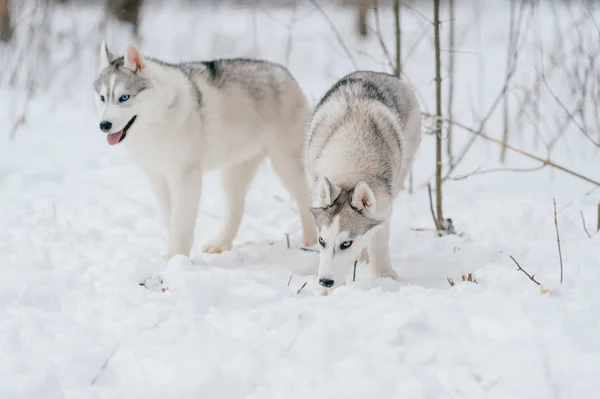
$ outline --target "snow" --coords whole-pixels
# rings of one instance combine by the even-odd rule
[[[423,186],[433,172],[433,138],[426,134],[415,168],[415,193],[403,192],[397,200],[392,223],[391,258],[403,281],[373,280],[366,265],[359,264],[356,279],[325,297],[314,295],[318,254],[300,250],[300,223],[293,204],[267,162],[262,167],[247,196],[245,216],[232,251],[218,255],[202,254],[200,248],[218,228],[223,207],[217,172],[207,174],[196,229],[196,240],[190,259],[179,255],[167,262],[162,259],[166,244],[158,209],[144,175],[121,146],[109,147],[96,127],[97,120],[89,106],[97,49],[89,45],[78,60],[80,67],[61,74],[27,106],[27,118],[13,142],[5,141],[25,92],[4,86],[0,91],[0,329],[0,398],[397,398],[590,398],[600,390],[600,233],[588,238],[582,227],[581,210],[593,235],[599,189],[550,167],[531,173],[490,173],[444,184],[445,213],[463,235],[438,238],[415,228],[431,228],[427,190]],[[193,14],[175,6],[168,10],[146,9],[142,45],[165,59],[258,54],[282,62],[286,59],[288,9],[266,10],[253,14],[247,10],[202,9],[198,22]],[[300,7],[288,64],[314,103],[332,82],[352,68],[319,13]],[[477,102],[477,57],[466,55],[457,57],[458,83],[455,118],[471,124],[473,102],[486,111],[502,85],[506,33],[503,29],[507,10],[488,4],[483,15],[485,36],[466,35],[461,45],[476,52],[479,38],[486,48],[485,101]],[[600,180],[599,152],[571,128],[564,142],[553,150],[551,159]],[[433,97],[431,45],[425,39],[407,63],[407,72],[431,110]],[[479,140],[456,175],[479,168],[497,167],[498,148]],[[89,30],[96,12],[68,7],[57,25]],[[375,38],[351,48],[372,52],[373,57],[354,55],[362,67],[385,68]],[[343,36],[352,43],[354,22],[348,12],[328,9]],[[417,41],[425,21],[405,12],[407,41]],[[565,281],[560,285],[560,270],[551,198],[556,198]],[[533,135],[525,128],[514,144],[545,156],[543,150],[533,148]],[[120,47],[128,37],[122,28],[110,27],[109,46]],[[545,294],[515,267],[510,254],[552,293]],[[469,7],[458,10],[459,31],[474,19]],[[502,122],[500,111],[489,120],[490,134],[500,135]],[[509,167],[530,167],[536,164],[510,153]],[[178,25],[170,41],[151,26],[172,26]],[[386,37],[391,37],[391,14],[382,13]],[[475,274],[477,284],[460,281],[461,271]],[[203,31],[211,32],[208,40],[183,41],[187,35],[201,36]],[[458,131],[456,149],[470,137]],[[258,18],[256,38],[252,38],[252,18]],[[544,118],[550,125],[552,113],[546,109]],[[290,234],[291,248],[286,247],[285,233]],[[447,275],[457,283],[452,288],[446,281]]]

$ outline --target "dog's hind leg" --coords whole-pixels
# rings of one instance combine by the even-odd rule
[[[226,206],[226,212],[224,221],[218,233],[204,246],[203,251],[210,253],[219,253],[230,249],[238,230],[243,216],[245,201],[247,190],[264,156],[262,154],[247,161],[222,170],[221,176]]]
[[[195,222],[198,210],[202,180],[202,170],[188,170],[181,175],[171,180],[169,185],[171,196],[171,210],[169,242],[169,250],[165,258],[169,258],[177,254],[182,254],[188,257],[193,243]]]
[[[303,245],[308,246],[315,244],[317,239],[317,235],[314,220],[310,212],[311,201],[301,156],[292,154],[281,153],[279,148],[276,148],[268,153],[274,169],[283,182],[291,196],[296,202],[300,216],[303,233]]]
[[[371,265],[375,278],[385,277],[398,280],[398,274],[392,269],[389,257],[389,239],[390,231],[389,222],[386,222],[374,235],[368,247],[369,262]]]

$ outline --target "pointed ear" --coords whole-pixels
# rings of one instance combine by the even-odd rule
[[[327,207],[333,204],[333,202],[337,196],[333,186],[327,177],[322,177],[324,178],[320,180],[318,188],[319,200],[319,206],[323,207]]]
[[[100,55],[100,69],[103,69],[109,66],[110,62],[114,57],[112,53],[109,50],[105,41],[104,40],[101,42]]]
[[[374,194],[372,190],[366,182],[360,181],[355,187],[352,197],[352,206],[359,210],[366,210],[373,213],[376,209],[376,200]]]
[[[144,68],[143,56],[138,48],[132,43],[128,42],[126,46],[124,60],[124,67],[134,72],[138,72]]]

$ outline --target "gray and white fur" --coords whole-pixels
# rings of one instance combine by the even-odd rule
[[[231,248],[242,218],[246,191],[258,167],[265,157],[269,157],[273,167],[298,205],[305,245],[316,243],[316,231],[310,211],[310,198],[302,158],[304,132],[310,113],[304,94],[291,74],[282,66],[264,61],[243,59],[230,59],[172,64],[143,56],[137,47],[128,42],[123,56],[114,56],[103,41],[100,53],[100,73],[94,84],[101,110],[100,129],[106,133],[109,144],[114,145],[123,142],[135,161],[147,175],[161,209],[164,222],[169,233],[167,258],[177,254],[189,255],[192,246],[203,172],[220,168],[225,201],[226,215],[220,231],[203,247],[206,252],[217,253]]]
[[[421,141],[421,120],[418,100],[409,85],[392,75],[367,71],[358,71],[343,77],[326,93],[313,112],[306,139],[306,167],[312,194],[312,211],[317,227],[321,247],[318,277],[322,290],[343,284],[355,261],[362,257],[367,258],[376,277],[399,278],[391,266],[389,256],[389,224],[393,202],[403,185]]]

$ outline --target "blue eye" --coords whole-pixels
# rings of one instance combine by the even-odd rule
[[[340,248],[340,249],[344,250],[348,248],[352,245],[353,241],[349,240],[351,241],[346,241],[341,243]]]
[[[320,237],[319,238],[319,243],[323,248],[325,247],[325,243],[323,239]]]
[[[129,95],[123,95],[119,98],[119,102],[123,102],[127,101],[130,97]]]

